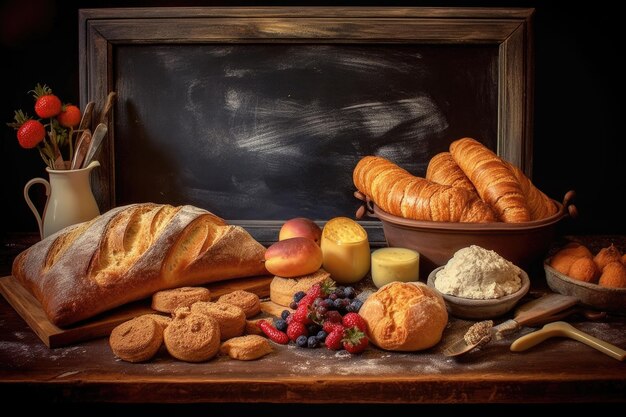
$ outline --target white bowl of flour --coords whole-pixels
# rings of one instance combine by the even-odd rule
[[[428,285],[438,291],[445,300],[450,314],[461,318],[482,319],[497,317],[504,314],[513,308],[518,301],[529,291],[530,281],[526,273],[518,267],[500,256],[496,252],[473,245],[457,251],[447,264],[432,271],[428,278]]]

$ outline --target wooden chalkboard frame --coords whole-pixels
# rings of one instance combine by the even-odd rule
[[[82,107],[91,100],[96,102],[95,115],[100,113],[108,93],[115,86],[113,63],[114,49],[119,45],[127,45],[238,43],[303,43],[310,42],[334,44],[374,43],[383,44],[419,44],[494,45],[498,47],[498,93],[497,154],[520,166],[529,177],[532,172],[532,116],[533,84],[532,17],[535,9],[525,8],[378,8],[260,7],[256,8],[124,8],[80,9],[79,14],[79,50],[80,98]],[[102,165],[94,177],[94,191],[102,211],[115,207],[115,160],[113,120],[108,120],[109,136],[102,149],[99,159]],[[249,221],[242,224],[251,228],[276,227],[261,221]]]

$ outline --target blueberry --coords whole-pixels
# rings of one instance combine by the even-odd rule
[[[324,306],[327,310],[330,309],[334,308],[333,300],[329,299],[325,299],[321,306]]]
[[[349,312],[356,312],[355,308],[353,303],[349,304],[349,305],[345,307],[345,311],[348,313]]]
[[[282,332],[286,332],[287,328],[287,322],[283,319],[274,319],[274,325],[276,329],[282,331]]]
[[[362,301],[358,299],[354,299],[351,303],[351,305],[354,310],[354,312],[358,312],[363,304],[363,302]]]
[[[295,310],[296,308],[297,310],[298,305],[299,304],[295,301],[292,301],[289,306],[290,308]]]
[[[343,301],[343,300],[338,298],[332,303],[334,304],[334,308],[338,310],[340,309],[344,306]]]
[[[337,299],[337,297],[338,299],[337,294],[333,293],[329,295],[328,298],[329,299],[333,301]]]
[[[296,302],[298,302],[307,294],[303,291],[299,291],[294,294],[293,299]]]
[[[284,320],[286,320],[289,315],[290,315],[290,311],[288,310],[283,310],[281,314],[281,318]]]
[[[318,346],[319,342],[319,341],[316,336],[310,336],[307,341],[308,347],[311,348],[315,348]]]
[[[344,298],[345,296],[345,290],[342,288],[344,287],[337,287],[339,288],[335,289],[334,293],[337,297],[338,298]]]
[[[308,334],[314,335],[314,334],[318,333],[321,328],[322,327],[315,323],[307,326]]]
[[[344,291],[345,297],[351,299],[352,299],[356,296],[356,292],[354,288],[352,287],[346,287]]]
[[[320,330],[316,335],[315,337],[317,338],[319,342],[324,342],[327,336],[327,332],[323,330]]]
[[[320,316],[324,316],[328,310],[324,305],[319,305],[321,306],[317,306],[315,310],[317,315]]]
[[[306,347],[307,345],[307,336],[303,335],[300,335],[296,340],[296,345],[299,347]]]

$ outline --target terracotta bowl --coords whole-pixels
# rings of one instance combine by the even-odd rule
[[[427,285],[432,288],[444,298],[448,312],[452,315],[459,318],[478,320],[484,320],[498,317],[510,311],[529,290],[530,286],[530,280],[526,272],[522,270],[521,278],[522,284],[521,288],[517,292],[495,299],[472,299],[455,296],[439,292],[435,286],[436,278],[436,274],[445,266],[441,266],[433,270],[428,276]]]
[[[439,266],[445,265],[457,250],[473,245],[477,245],[496,252],[501,256],[523,269],[529,270],[533,263],[539,268],[557,232],[557,224],[567,216],[576,217],[578,212],[571,202],[575,192],[569,191],[565,196],[563,203],[554,201],[558,208],[557,213],[545,219],[517,224],[500,222],[488,223],[455,223],[411,220],[386,213],[370,200],[358,192],[354,195],[366,203],[357,212],[357,219],[366,215],[378,219],[382,222],[383,232],[388,246],[413,249],[420,253],[420,275],[423,277]]]
[[[613,312],[626,313],[626,288],[611,288],[605,287],[592,283],[585,282],[571,278],[553,269],[549,264],[550,259],[546,259],[544,263],[544,268],[548,285],[553,291],[564,295],[574,296],[579,299],[580,303],[598,310]]]

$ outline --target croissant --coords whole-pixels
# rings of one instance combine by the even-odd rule
[[[463,188],[438,184],[423,178],[415,176],[384,158],[373,156],[366,156],[358,162],[353,172],[353,181],[357,189],[372,199],[381,209],[390,214],[416,220],[440,221],[445,222],[491,222],[496,220],[493,210],[475,194]]]
[[[240,227],[228,225],[220,218],[207,211],[191,206],[175,206],[146,203],[119,207],[102,214],[91,221],[68,227],[42,240],[19,254],[14,261],[12,273],[40,302],[49,320],[58,326],[66,326],[129,302],[145,298],[160,290],[267,273],[263,264],[265,248]]]
[[[511,223],[526,222],[531,220],[530,210],[520,184],[505,162],[489,149],[477,141],[471,138],[464,138],[454,141],[450,146],[450,153],[456,162],[474,185],[480,197],[493,208],[500,220]]]
[[[536,187],[532,184],[531,180],[516,166],[504,160],[505,163],[514,174],[520,185],[530,210],[531,220],[539,220],[551,216],[557,212],[558,208],[552,199],[551,199]]]
[[[429,162],[426,173],[426,179],[441,184],[464,188],[476,193],[476,188],[454,160],[449,152],[442,152],[432,157]]]

